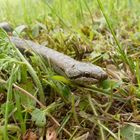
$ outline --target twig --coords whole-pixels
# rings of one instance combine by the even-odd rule
[[[61,126],[57,120],[50,114],[46,114],[60,127]],[[64,128],[61,128],[70,136],[72,136],[72,134]]]
[[[42,104],[37,98],[27,91],[20,87],[15,84],[12,84],[13,87],[17,90],[22,91],[20,92],[28,96],[34,100],[43,108],[46,106]],[[0,83],[6,84],[7,82],[1,79],[0,78]]]
[[[16,90],[22,91],[20,92],[28,96],[34,100],[39,104],[41,108],[45,108],[45,105],[44,105],[34,96],[27,91],[20,87],[15,84],[13,84],[13,86],[15,89]]]

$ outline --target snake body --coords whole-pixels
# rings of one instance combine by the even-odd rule
[[[26,49],[34,51],[37,53],[50,61],[53,67],[56,72],[67,77],[74,82],[80,84],[92,84],[97,83],[107,78],[107,75],[105,71],[100,67],[90,63],[81,62],[74,59],[64,54],[49,48],[42,45],[40,45],[31,41],[18,38],[19,37],[10,37],[11,42],[20,50]]]

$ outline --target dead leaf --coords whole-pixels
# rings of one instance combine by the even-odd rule
[[[89,135],[89,132],[86,133],[81,136],[77,138],[74,139],[76,140],[87,140]]]
[[[106,67],[108,75],[112,78],[116,80],[117,80],[121,81],[124,77],[125,79],[124,73],[122,71],[118,70],[116,66],[111,64],[109,65],[106,66]]]
[[[50,126],[47,130],[46,135],[46,140],[58,140],[57,137],[56,129],[53,125],[51,128]]]
[[[32,132],[32,130],[28,130],[24,136],[23,136],[22,140],[37,140],[38,138],[36,134],[37,133]]]

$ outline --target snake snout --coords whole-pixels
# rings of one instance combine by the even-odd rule
[[[70,79],[77,79],[77,78],[82,80],[83,82],[83,78],[85,80],[86,78],[89,82],[89,80],[94,79],[94,81],[97,80],[95,81],[100,81],[105,79],[107,78],[107,74],[106,73],[101,67],[91,64],[91,63],[78,62],[66,71],[65,72]]]
[[[108,76],[106,72],[104,72],[103,74],[102,72],[101,79],[103,79],[104,80],[108,78]]]

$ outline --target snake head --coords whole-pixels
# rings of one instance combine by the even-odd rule
[[[78,62],[76,63],[70,67],[65,71],[66,75],[73,81],[79,84],[85,85],[86,84],[92,84],[97,83],[103,80],[107,79],[107,75],[105,71],[102,71],[104,70],[100,67],[92,64],[90,63]]]

